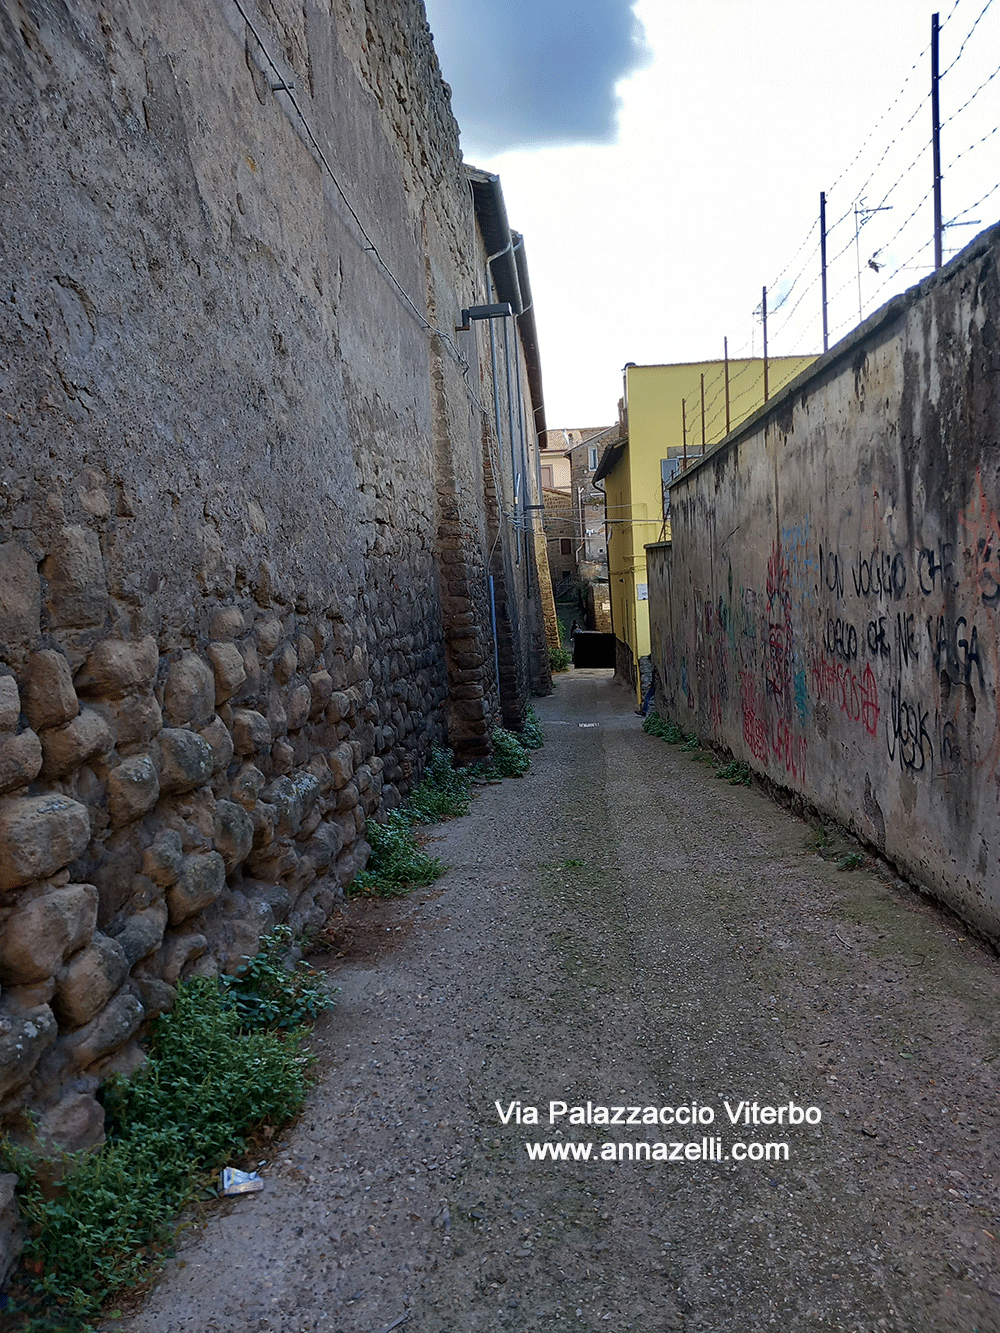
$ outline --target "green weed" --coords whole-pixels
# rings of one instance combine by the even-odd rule
[[[690,734],[682,746],[682,750],[686,752],[693,752],[701,749],[698,737],[694,734]]]
[[[674,721],[662,718],[657,712],[651,711],[643,721],[642,728],[645,732],[659,737],[671,744],[680,744],[685,738],[684,733]]]
[[[727,764],[718,768],[716,774],[717,778],[726,779],[732,785],[750,785],[751,779],[751,771],[749,766],[746,762],[733,759]]]
[[[521,746],[528,750],[536,750],[542,748],[545,742],[544,733],[539,719],[533,705],[528,705],[526,720],[518,736]]]
[[[572,663],[572,655],[570,651],[561,646],[549,649],[549,656],[551,672],[555,674],[568,671]]]
[[[469,771],[477,780],[494,783],[499,782],[505,778],[522,776],[530,766],[530,756],[528,750],[516,734],[501,727],[497,727],[492,731],[493,757],[488,761],[484,761],[472,766]]]
[[[390,812],[383,823],[369,822],[366,835],[373,850],[366,868],[357,875],[347,890],[349,896],[402,896],[417,887],[428,885],[440,876],[444,868],[440,860],[426,854],[417,842],[406,809],[397,809]]]
[[[322,974],[301,960],[290,968],[284,963],[292,943],[292,930],[286,926],[278,926],[262,940],[259,952],[234,975],[221,977],[220,984],[246,1030],[297,1028],[316,1018],[321,1011],[333,1005],[334,997]]]
[[[261,1123],[284,1124],[301,1109],[309,1086],[311,1058],[301,1051],[302,1032],[276,1032],[331,1001],[320,982],[292,973],[292,984],[277,985],[277,959],[287,948],[289,936],[283,932],[265,941],[261,966],[230,985],[199,977],[180,984],[174,1007],[154,1022],[148,1063],[130,1080],[114,1074],[100,1089],[107,1120],[107,1141],[98,1152],[62,1155],[59,1185],[42,1187],[32,1149],[3,1140],[0,1158],[18,1177],[18,1203],[30,1233],[24,1255],[28,1286],[17,1311],[24,1330],[76,1331],[88,1328],[107,1297],[138,1279],[169,1235],[171,1221],[187,1202],[212,1185],[212,1174],[232,1156],[244,1150],[249,1132]],[[235,997],[242,989],[244,1001],[255,989],[262,1003],[241,1008]]]
[[[451,753],[437,748],[432,751],[421,782],[411,795],[406,809],[411,822],[431,824],[469,813],[472,782],[468,772],[454,769]]]
[[[844,872],[853,871],[859,868],[864,862],[866,858],[863,853],[853,852],[845,855],[838,860],[837,865],[837,870]]]

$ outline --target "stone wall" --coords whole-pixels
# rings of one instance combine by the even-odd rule
[[[648,547],[654,658],[662,680],[659,708],[852,829],[984,932],[1000,938],[1000,618],[1000,400],[995,390],[1000,351],[999,227],[983,234],[940,272],[888,304],[671,487],[673,545]]]
[[[144,0],[0,0],[0,65],[7,111],[0,125],[0,347],[0,1119],[32,1106],[52,1141],[78,1146],[101,1134],[93,1089],[109,1067],[130,1065],[142,1023],[171,1003],[178,978],[235,969],[273,922],[317,925],[367,857],[366,822],[405,797],[432,745],[449,741],[463,758],[486,753],[499,708],[488,582],[489,558],[513,560],[510,525],[491,521],[483,450],[496,431],[482,329],[456,336],[461,308],[486,299],[485,262],[453,121],[419,0],[296,5]],[[505,712],[522,714],[532,680],[527,666],[508,683]],[[534,647],[509,624],[505,651],[528,664]]]

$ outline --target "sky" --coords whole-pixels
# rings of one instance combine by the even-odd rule
[[[1000,215],[1000,0],[635,0],[425,0],[467,161],[499,174],[512,227],[524,233],[540,346],[548,425],[581,428],[615,421],[624,365],[722,359],[725,336],[731,357],[762,354],[761,289],[767,286],[769,356],[822,351],[819,195],[827,196],[828,316],[831,346],[889,298],[933,271],[930,63],[931,14],[939,11],[942,190],[946,259]]]

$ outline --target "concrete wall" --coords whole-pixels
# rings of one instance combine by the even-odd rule
[[[654,658],[662,679],[659,708],[843,822],[986,932],[1000,936],[1000,483],[998,368],[1000,364],[1000,228],[984,234],[938,274],[884,308],[672,488],[673,543],[649,549]]]
[[[96,1079],[133,1058],[141,1023],[171,1002],[177,977],[234,969],[275,920],[316,924],[367,857],[366,820],[405,796],[430,746],[448,739],[468,758],[486,752],[499,708],[487,565],[521,570],[500,597],[504,715],[516,716],[543,666],[530,633],[541,617],[526,544],[495,497],[511,484],[491,469],[498,452],[485,329],[455,334],[462,307],[487,301],[486,262],[448,101],[420,1],[271,3],[266,12],[221,1],[0,0],[0,176],[4,215],[0,236],[0,932],[0,1118],[34,1106],[50,1139],[77,1147],[101,1132]]]

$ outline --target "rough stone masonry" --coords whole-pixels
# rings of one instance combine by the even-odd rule
[[[31,1109],[42,1141],[77,1149],[101,1140],[104,1119],[93,1092],[108,1070],[134,1066],[142,1024],[171,1004],[179,978],[234,970],[276,921],[300,930],[320,922],[367,857],[366,821],[404,796],[430,746],[448,740],[466,755],[485,753],[498,705],[487,578],[491,549],[501,569],[507,537],[495,527],[504,478],[490,477],[489,358],[474,355],[482,330],[443,339],[428,331],[424,308],[448,331],[462,307],[488,298],[485,260],[449,106],[420,1],[270,4],[266,16],[249,4],[0,0],[0,73],[6,97],[0,132],[0,930],[0,1122],[16,1127]],[[515,589],[500,582],[500,624],[533,623]],[[511,643],[521,682],[529,687],[526,645]],[[378,237],[379,258],[358,230],[361,217]]]

